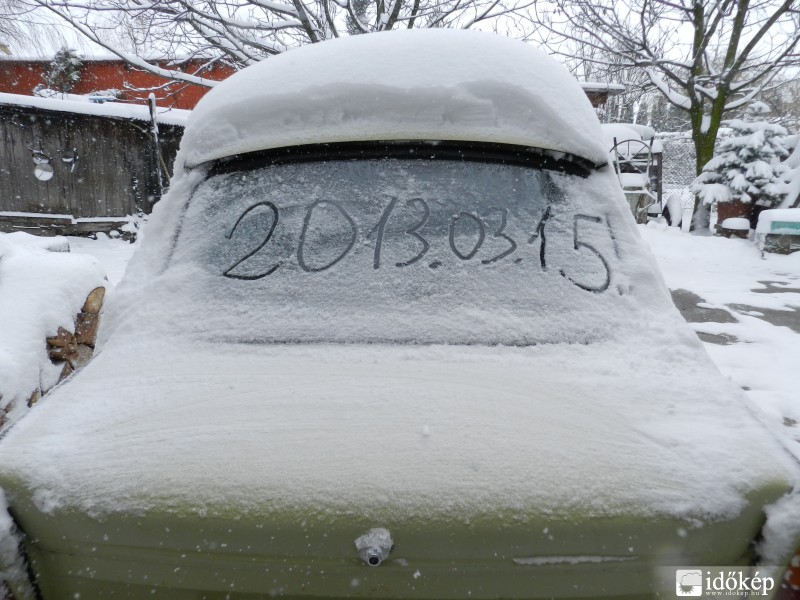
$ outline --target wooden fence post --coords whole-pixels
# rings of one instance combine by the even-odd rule
[[[163,182],[162,167],[163,160],[160,147],[156,108],[157,104],[154,93],[151,92],[148,97],[148,102],[150,115],[151,133],[152,137],[156,162],[156,172],[159,188],[159,194],[163,193],[164,186]]]

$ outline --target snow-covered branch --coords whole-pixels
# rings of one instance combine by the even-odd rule
[[[690,124],[697,158],[697,173],[711,159],[719,127],[726,112],[742,108],[758,98],[786,68],[800,68],[800,8],[797,0],[552,0],[553,9],[542,23],[545,34],[539,37],[552,51],[584,64],[605,65],[607,74],[614,65],[645,72],[648,85],[672,106],[685,113]]]
[[[400,27],[470,27],[482,22],[513,24],[516,20],[529,19],[527,12],[537,0],[121,0],[20,0],[44,7],[70,24],[92,41],[135,66],[174,80],[211,87],[214,81],[160,67],[138,53],[138,48],[147,47],[150,54],[165,58],[190,55],[211,58],[224,56],[231,63],[244,66],[299,45],[317,42],[345,35],[367,33]]]

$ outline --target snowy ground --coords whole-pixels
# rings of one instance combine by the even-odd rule
[[[723,374],[740,386],[765,417],[768,426],[794,442],[800,442],[800,371],[797,360],[800,355],[800,253],[789,255],[766,254],[763,258],[753,243],[746,240],[695,236],[652,223],[639,229],[654,253],[668,286],[672,291],[687,290],[699,297],[699,307],[684,312],[693,329],[701,335],[708,352]],[[800,458],[800,444],[793,443],[789,445]]]
[[[88,254],[97,258],[103,266],[111,289],[115,286],[123,276],[127,263],[133,252],[135,245],[121,240],[114,240],[100,234],[97,240],[79,237],[68,237],[71,252]]]

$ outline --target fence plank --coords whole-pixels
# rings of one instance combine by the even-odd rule
[[[48,215],[67,215],[77,218],[124,217],[142,212],[149,213],[160,196],[157,158],[154,153],[152,139],[148,131],[149,123],[140,120],[54,111],[33,107],[2,104],[0,108],[0,212],[29,213]],[[158,124],[165,162],[171,170],[183,128],[179,126]],[[54,176],[48,181],[40,181],[34,174],[33,150],[39,150],[48,157]],[[74,161],[64,160],[74,156]]]

